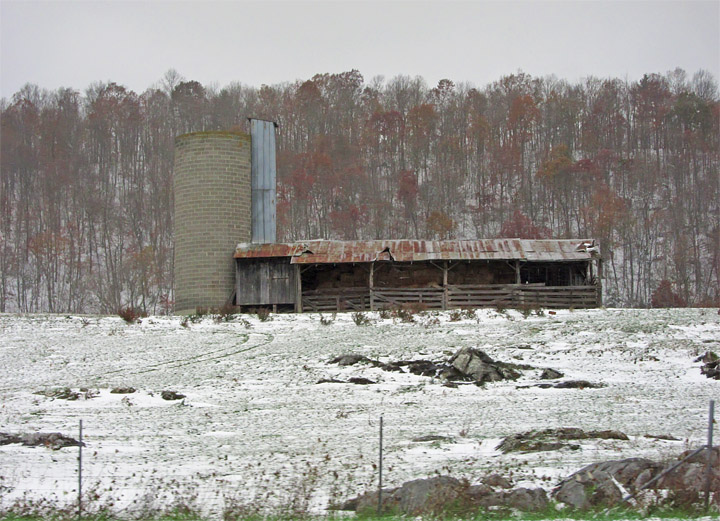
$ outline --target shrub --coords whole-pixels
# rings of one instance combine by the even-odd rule
[[[399,320],[404,323],[411,323],[415,322],[415,315],[427,309],[425,305],[421,303],[411,303],[409,304],[405,304],[399,307],[392,310],[391,315],[394,320]]]
[[[463,316],[463,312],[458,309],[454,309],[450,311],[449,316],[449,320],[452,322],[456,322],[462,320]]]
[[[137,323],[142,318],[147,317],[147,313],[137,308],[130,306],[122,308],[118,311],[118,314],[126,323],[130,324]]]
[[[264,322],[272,320],[271,313],[269,309],[267,308],[258,308],[254,311],[260,321]]]
[[[370,320],[364,313],[360,312],[355,312],[351,315],[354,322],[357,326],[364,326],[372,324]]]
[[[475,319],[476,317],[476,313],[475,309],[465,308],[461,310],[461,312],[464,317],[464,318],[471,319]]]
[[[230,321],[234,319],[237,308],[231,304],[227,303],[220,308],[216,308],[212,310],[215,315],[215,321],[218,322],[224,321],[226,322]]]
[[[379,317],[382,319],[388,319],[392,318],[392,314],[390,310],[386,308],[382,308],[379,312]]]
[[[686,307],[686,303],[682,297],[673,291],[672,283],[667,279],[663,279],[651,296],[651,304],[653,308]]]
[[[402,305],[401,308],[409,312],[414,315],[423,313],[427,311],[428,307],[425,303],[419,302],[411,302]]]

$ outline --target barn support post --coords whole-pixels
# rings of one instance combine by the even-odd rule
[[[295,297],[295,310],[298,314],[303,312],[302,296],[302,282],[300,266],[297,264],[295,264],[295,276],[296,280]]]
[[[375,263],[371,261],[370,265],[369,278],[369,291],[370,307],[370,311],[375,311],[374,300],[374,267]]]
[[[520,262],[519,260],[515,262],[515,283],[519,285],[521,284]]]
[[[448,272],[449,270],[447,261],[444,261],[442,269],[443,273],[443,292],[442,309],[444,310],[448,309]]]
[[[601,258],[597,260],[597,299],[596,304],[598,307],[602,307],[602,289],[603,267],[603,262]]]

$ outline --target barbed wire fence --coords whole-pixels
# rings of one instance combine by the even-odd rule
[[[238,515],[259,513],[260,505],[273,501],[284,504],[284,509],[293,513],[306,513],[313,503],[313,486],[316,482],[318,469],[308,466],[302,470],[286,468],[286,482],[293,482],[293,491],[279,491],[274,481],[279,475],[245,474],[217,476],[212,471],[174,468],[170,477],[163,469],[140,467],[119,471],[117,465],[94,461],[87,453],[87,437],[83,431],[83,420],[79,420],[76,458],[69,454],[52,456],[46,465],[33,465],[31,474],[25,471],[13,476],[0,476],[0,504],[5,496],[7,506],[16,513],[35,513],[45,510],[62,510],[67,513],[74,513],[79,517],[103,510],[132,511],[148,515],[155,515],[170,511],[196,512],[199,505],[209,517],[229,517],[222,514],[233,511]],[[705,512],[709,511],[712,496],[716,500],[720,491],[712,490],[713,462],[714,400],[709,400],[707,442],[658,474],[633,493],[624,495],[623,502],[630,502],[643,490],[649,488],[698,454],[706,453],[705,481],[703,503]],[[376,423],[371,422],[377,429],[377,446],[366,448],[367,459],[365,473],[370,475],[364,484],[367,491],[371,490],[375,481],[378,499],[378,514],[382,509],[384,480],[389,469],[387,462],[387,420],[382,414]],[[453,451],[453,456],[470,459],[479,457],[478,451]],[[374,451],[377,463],[372,463]],[[13,487],[9,480],[17,481]]]

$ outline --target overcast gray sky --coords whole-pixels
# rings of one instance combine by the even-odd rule
[[[432,86],[441,78],[482,86],[520,69],[537,77],[551,74],[573,81],[590,75],[636,79],[649,72],[663,73],[680,66],[690,75],[702,68],[720,78],[720,0],[657,1],[397,1],[390,2],[354,1],[312,2],[303,0],[251,2],[247,1],[64,1],[0,0],[0,96],[9,97],[28,81],[45,88],[69,87],[82,91],[95,81],[115,81],[140,93],[157,82],[172,67],[186,78],[221,87],[233,81],[255,86],[309,78],[316,73],[335,73],[357,68],[367,80],[378,74],[390,78],[399,74],[423,77]]]

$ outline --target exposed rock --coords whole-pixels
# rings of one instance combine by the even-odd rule
[[[556,379],[560,378],[564,376],[564,374],[559,371],[555,370],[551,368],[547,368],[545,369],[544,369],[540,377],[542,379]]]
[[[325,378],[317,381],[316,384],[333,383],[343,384],[348,383],[345,381],[332,378]]]
[[[502,493],[503,502],[500,506],[511,508],[526,512],[541,511],[546,509],[548,505],[548,500],[547,493],[541,488],[530,489],[526,488],[518,488]]]
[[[703,451],[690,458],[676,469],[661,478],[653,488],[669,491],[669,502],[679,507],[690,505],[703,497],[707,481],[707,469],[708,451]],[[720,461],[720,445],[711,450],[710,460],[711,464],[710,483],[710,490],[715,492],[714,502],[720,505],[720,469],[717,465]],[[676,460],[681,460],[693,451],[685,451]]]
[[[606,384],[600,383],[594,383],[584,380],[566,380],[568,381],[559,382],[554,384],[546,383],[542,383],[529,386],[518,386],[519,389],[523,388],[536,387],[544,389],[550,388],[565,389],[593,389],[606,387]]]
[[[367,385],[374,384],[378,383],[366,378],[360,377],[351,377],[346,381],[333,378],[321,379],[316,382],[318,384],[329,383],[348,384]]]
[[[624,494],[615,482],[616,481],[629,493],[633,493],[661,469],[661,465],[643,458],[632,458],[628,459],[591,464],[573,474],[561,482],[553,491],[553,498],[577,509],[586,509],[597,506],[614,506],[622,500]]]
[[[484,484],[481,485],[471,486],[468,491],[469,503],[476,508],[479,507],[488,508],[492,507],[511,508],[523,511],[537,511],[546,510],[548,503],[548,498],[546,492],[542,489],[534,489],[520,488],[509,490],[496,490]]]
[[[708,453],[707,449],[693,456],[688,459],[687,463],[700,463],[704,465],[708,464],[707,463]],[[720,446],[714,446],[710,452],[711,456],[710,455],[711,459],[710,463],[712,467],[716,467],[720,466]],[[681,460],[690,455],[694,451],[690,450],[686,450],[678,456],[677,460]]]
[[[714,352],[708,351],[703,355],[699,357],[694,360],[696,362],[702,362],[701,373],[705,375],[709,378],[716,379],[720,380],[720,358]]]
[[[606,386],[606,384],[600,383],[593,383],[588,381],[582,380],[570,380],[568,381],[560,382],[554,385],[555,388],[562,389],[593,389],[602,388]]]
[[[400,513],[408,515],[418,515],[442,512],[446,505],[457,503],[467,490],[468,486],[459,480],[448,476],[440,476],[431,478],[415,480],[404,483],[401,487],[390,489],[383,489],[381,511],[385,513]],[[359,513],[368,513],[376,511],[378,504],[378,494],[376,490],[354,498],[338,507],[339,510],[353,510]]]
[[[436,377],[443,369],[443,367],[431,361],[421,360],[417,361],[400,362],[395,364],[387,364],[383,366],[383,369],[388,370],[394,370],[393,366],[397,366],[398,368],[405,366],[410,373],[421,376]]]
[[[701,362],[705,364],[711,363],[719,360],[720,358],[716,353],[709,351],[707,351],[702,355],[698,357],[693,361],[696,362]]]
[[[653,435],[647,434],[643,437],[647,438],[670,441],[680,441],[679,439],[670,435],[665,434]]]
[[[169,401],[182,399],[186,397],[185,395],[178,393],[174,391],[167,391],[167,390],[161,392],[161,398]]]
[[[418,437],[412,439],[412,442],[424,442],[441,441],[450,442],[454,440],[449,437],[438,435],[427,435]]]
[[[21,435],[20,437],[22,445],[31,447],[44,446],[56,450],[64,447],[79,446],[80,442],[72,438],[63,435],[59,433],[32,433]],[[81,446],[86,446],[83,442]]]
[[[483,484],[492,487],[498,487],[504,489],[508,489],[513,487],[512,482],[508,479],[497,473],[493,473],[483,478],[482,481]]]
[[[628,441],[629,437],[625,434],[619,431],[615,430],[604,430],[600,431],[589,431],[587,438],[611,439],[615,439],[619,440]]]
[[[360,354],[354,353],[344,354],[332,359],[329,363],[338,365],[343,366],[347,366],[354,365],[358,363],[368,363],[373,364],[378,363],[371,360],[365,356]]]
[[[136,389],[132,387],[115,387],[110,390],[111,395],[112,394],[131,394],[136,392]]]
[[[544,510],[549,502],[543,489],[530,489],[496,490],[485,484],[469,486],[467,482],[448,476],[439,476],[431,478],[410,481],[397,488],[383,490],[382,505],[381,509],[383,513],[391,513],[415,516],[420,515],[434,515],[451,512],[455,514],[475,511],[480,507],[502,507],[528,511]],[[359,513],[375,513],[378,505],[378,493],[374,491],[354,498],[336,508],[340,510],[353,510]]]
[[[495,361],[484,352],[475,348],[464,347],[454,354],[449,360],[449,364],[463,375],[470,377],[477,383],[493,382],[506,379],[513,380],[517,379],[521,375],[513,364],[509,364]]]
[[[371,359],[359,354],[344,354],[329,361],[342,366],[347,366],[364,363],[380,368],[386,371],[401,372],[408,372],[416,375],[437,378],[447,382],[465,381],[481,385],[487,382],[516,379],[521,375],[520,370],[534,369],[533,366],[495,361],[482,351],[468,347],[458,350],[448,361],[416,360],[404,360],[386,363]],[[323,379],[317,383],[327,383],[331,380]]]
[[[74,401],[80,399],[80,393],[71,390],[70,388],[65,387],[63,388],[56,388],[44,391],[39,391],[33,394],[45,396],[51,398],[58,399],[62,399],[70,401]]]
[[[594,507],[610,507],[619,503],[626,493],[633,494],[658,476],[689,455],[692,451],[686,451],[678,457],[676,461],[664,464],[640,458],[636,458],[598,463],[587,466],[562,481],[553,491],[553,497],[557,500],[578,509],[586,509]],[[708,451],[703,451],[689,459],[651,485],[649,489],[663,492],[658,496],[664,502],[679,506],[687,506],[698,501],[703,497],[706,485]],[[720,470],[718,466],[720,459],[720,447],[714,447],[711,453],[711,490],[720,492]],[[716,492],[714,500],[720,504],[720,498]]]
[[[5,445],[17,443],[21,443],[22,441],[21,437],[17,435],[5,433],[0,433],[0,446]]]
[[[565,448],[576,450],[581,447],[576,444],[568,444],[567,440],[600,439],[615,439],[628,441],[629,437],[622,432],[611,430],[585,432],[578,428],[559,428],[555,429],[547,429],[540,431],[530,431],[506,437],[496,448],[504,453],[513,452],[535,452],[559,450]]]
[[[374,384],[378,383],[369,379],[361,377],[352,377],[348,379],[348,383],[360,385],[368,385]]]

